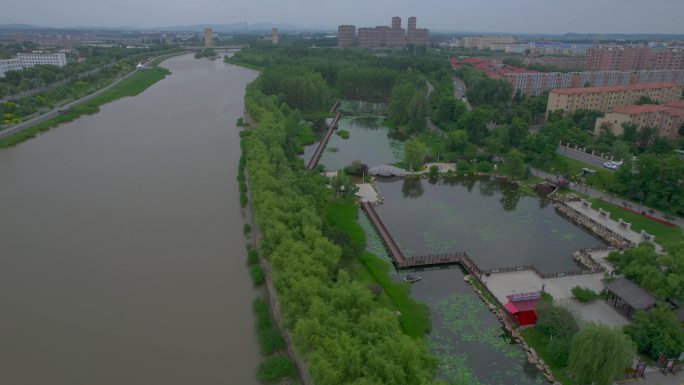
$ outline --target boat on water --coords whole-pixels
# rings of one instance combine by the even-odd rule
[[[419,276],[414,276],[409,274],[404,277],[404,281],[410,283],[414,283],[419,281],[423,278]]]

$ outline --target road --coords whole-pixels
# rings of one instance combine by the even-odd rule
[[[1,139],[22,131],[32,126],[46,121],[59,115],[59,111],[77,106],[90,100],[102,94],[120,82],[128,78],[138,71],[137,68],[109,85],[93,93],[59,107],[57,107],[48,112],[0,131],[0,139]]]
[[[604,163],[608,161],[608,160],[601,158],[601,157],[585,153],[584,152],[563,146],[559,146],[556,151],[558,155],[559,154],[591,165],[601,168],[605,168],[603,169],[615,172],[614,171],[604,167]]]
[[[453,76],[454,90],[454,96],[459,100],[466,104],[467,110],[469,111],[473,110],[467,98],[467,89],[465,83],[459,78]]]

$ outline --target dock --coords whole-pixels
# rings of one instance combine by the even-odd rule
[[[333,132],[338,126],[341,115],[338,111],[335,116],[332,120],[328,125],[326,133],[322,140],[321,140],[312,157],[309,161],[306,167],[307,170],[312,170],[317,165],[328,142]]]

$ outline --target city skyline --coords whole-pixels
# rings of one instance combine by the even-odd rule
[[[44,27],[64,28],[86,26],[109,28],[128,27],[153,29],[200,24],[292,24],[307,29],[335,30],[336,26],[354,20],[354,24],[371,26],[384,24],[388,13],[399,15],[414,15],[422,21],[422,25],[435,31],[491,32],[557,34],[571,33],[684,34],[684,27],[680,22],[680,15],[684,13],[684,3],[673,0],[657,0],[646,2],[635,0],[579,0],[572,2],[532,0],[521,0],[514,2],[503,0],[493,0],[486,3],[469,0],[451,2],[436,0],[426,3],[413,0],[384,0],[372,3],[350,0],[346,2],[315,2],[311,0],[299,0],[285,4],[268,0],[260,0],[246,4],[235,1],[200,0],[191,4],[180,0],[159,1],[153,0],[140,1],[124,0],[115,4],[101,1],[65,0],[57,3],[40,0],[28,0],[12,5],[12,10],[0,16],[0,24],[29,24]],[[563,15],[562,19],[548,15]],[[35,9],[42,9],[39,15]]]

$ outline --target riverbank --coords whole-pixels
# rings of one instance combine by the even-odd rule
[[[160,67],[154,67],[146,70],[137,70],[126,76],[116,83],[109,86],[102,90],[98,93],[90,95],[72,104],[65,106],[66,112],[55,117],[26,127],[22,127],[21,131],[15,132],[8,136],[0,139],[0,148],[10,147],[35,137],[39,134],[59,126],[61,124],[73,121],[83,115],[91,115],[98,112],[100,106],[110,102],[124,97],[137,95],[155,83],[165,78],[171,71]]]

